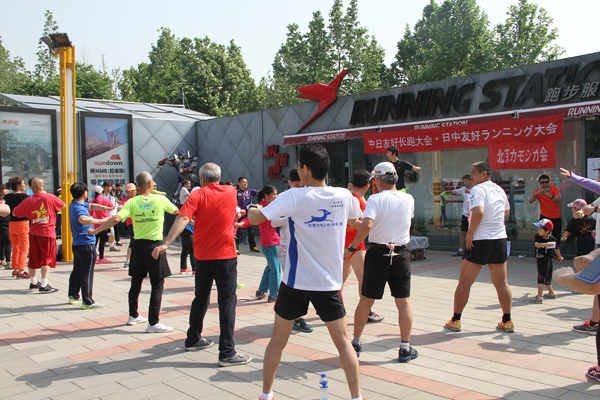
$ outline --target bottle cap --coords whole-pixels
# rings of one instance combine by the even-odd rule
[[[326,377],[326,373],[321,373],[321,377]]]

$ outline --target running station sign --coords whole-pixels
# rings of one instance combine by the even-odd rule
[[[448,149],[456,149],[488,147],[490,165],[495,169],[517,169],[552,168],[556,166],[555,147],[555,140],[563,140],[563,120],[563,113],[547,117],[526,119],[506,119],[477,124],[458,126],[448,126],[439,128],[412,130],[398,130],[368,133],[363,134],[365,154],[385,154],[387,146],[395,146],[399,148],[400,153],[436,151]]]

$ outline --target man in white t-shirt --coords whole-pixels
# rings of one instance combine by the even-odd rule
[[[466,241],[466,248],[461,266],[460,275],[454,298],[454,314],[451,320],[446,323],[445,327],[453,331],[460,331],[462,312],[468,301],[470,290],[484,264],[488,265],[492,282],[496,290],[503,313],[502,321],[498,323],[497,328],[509,332],[514,332],[514,325],[511,318],[512,294],[507,279],[507,238],[504,220],[510,209],[507,196],[502,188],[490,180],[491,174],[491,168],[487,162],[478,162],[472,165],[471,176],[474,184],[469,199],[469,225]]]
[[[297,167],[301,182],[308,187],[287,190],[265,208],[254,205],[249,205],[248,216],[249,222],[254,225],[281,217],[289,217],[288,224],[290,238],[283,276],[274,310],[276,315],[272,335],[265,352],[263,370],[263,392],[260,399],[273,399],[272,387],[282,354],[290,335],[295,319],[306,314],[310,302],[327,327],[340,356],[340,360],[353,399],[360,399],[360,381],[358,360],[352,346],[347,327],[347,320],[341,292],[343,277],[343,255],[346,224],[355,225],[361,214],[360,209],[347,189],[327,187],[325,180],[330,164],[329,156],[323,146],[314,144],[300,147]]]
[[[410,346],[410,339],[413,317],[410,299],[410,285],[411,281],[409,244],[411,220],[414,216],[414,198],[402,191],[397,191],[395,186],[398,176],[394,165],[389,162],[383,162],[375,166],[372,177],[379,191],[368,198],[360,227],[354,239],[345,252],[345,257],[349,257],[356,252],[360,243],[369,235],[370,245],[365,257],[364,268],[360,299],[354,315],[354,337],[352,344],[358,356],[362,349],[360,338],[367,322],[369,312],[376,299],[382,299],[386,283],[389,287],[399,313],[399,323],[401,339],[398,361],[407,362],[418,357],[418,352]]]
[[[453,256],[462,256],[464,253],[464,251],[468,229],[468,218],[469,214],[468,199],[470,195],[470,190],[473,186],[473,182],[470,175],[467,174],[462,177],[463,186],[457,189],[452,191],[452,194],[457,195],[462,195],[463,199],[463,206],[461,220],[461,227],[460,246],[458,250],[451,255]]]

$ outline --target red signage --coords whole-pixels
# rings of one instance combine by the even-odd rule
[[[268,168],[268,177],[273,178],[282,178],[283,176],[281,173],[281,168],[288,165],[288,160],[289,158],[287,153],[279,153],[279,145],[272,145],[267,147],[267,151],[263,158],[275,158],[275,165]]]
[[[550,143],[563,138],[563,114],[548,117],[532,119],[507,119],[478,124],[462,126],[452,126],[429,129],[389,131],[385,132],[364,133],[364,141],[365,153],[370,154],[385,153],[388,146],[395,146],[399,148],[400,153],[434,151],[446,149],[488,147],[492,145],[512,143]]]
[[[493,170],[510,169],[525,169],[556,168],[555,142],[549,142],[547,143],[518,143],[496,144],[489,146],[488,151],[489,164]]]

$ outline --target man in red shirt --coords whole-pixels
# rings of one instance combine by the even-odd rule
[[[163,244],[155,248],[152,253],[155,258],[166,251],[168,247],[180,234],[191,219],[195,219],[194,240],[194,255],[196,259],[195,298],[192,303],[190,313],[190,325],[185,343],[185,349],[189,351],[211,347],[215,343],[201,336],[204,318],[210,302],[210,296],[213,280],[217,284],[220,327],[219,350],[219,366],[229,366],[247,364],[252,358],[235,351],[234,332],[237,296],[236,297],[237,275],[237,255],[235,242],[232,232],[235,219],[237,203],[236,189],[228,185],[219,185],[221,174],[220,167],[213,163],[207,163],[200,168],[199,172],[202,189],[193,191],[181,209]]]
[[[29,269],[29,273],[31,278],[30,289],[37,289],[43,293],[51,293],[59,290],[51,287],[48,283],[48,279],[50,268],[55,268],[56,262],[56,213],[66,205],[57,197],[44,191],[45,185],[41,179],[35,178],[32,182],[31,186],[33,191],[33,195],[27,198],[13,210],[13,215],[19,218],[28,218],[30,221],[29,242],[30,240]],[[41,283],[37,281],[36,272],[40,268],[42,277]]]
[[[554,225],[554,229],[552,230],[552,234],[557,240],[557,247],[559,247],[562,229],[562,221],[560,207],[561,198],[559,189],[555,186],[550,186],[550,180],[549,176],[545,174],[541,174],[538,178],[538,181],[540,188],[536,190],[530,198],[529,203],[533,203],[537,200],[539,202],[540,210],[540,220],[545,218],[551,220]]]

